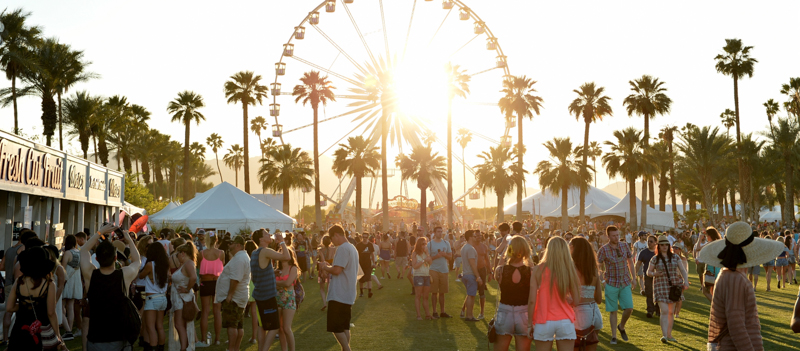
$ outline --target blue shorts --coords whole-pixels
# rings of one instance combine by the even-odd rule
[[[606,284],[605,287],[605,310],[608,312],[616,312],[620,308],[624,310],[633,308],[631,285],[624,286],[619,288]]]
[[[415,288],[416,287],[429,287],[431,283],[430,276],[414,276],[413,278]]]
[[[763,266],[763,267],[767,268],[765,267],[770,267],[775,266],[775,259],[773,259],[769,261],[764,263]]]
[[[144,308],[145,311],[150,310],[161,311],[165,311],[167,307],[167,297],[163,294],[157,294],[153,295],[147,296],[145,301]]]
[[[476,276],[474,275],[463,275],[461,280],[465,287],[467,295],[470,296],[476,296],[477,292],[477,285]]]

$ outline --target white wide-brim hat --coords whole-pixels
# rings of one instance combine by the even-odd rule
[[[776,258],[784,249],[785,245],[778,241],[753,237],[753,232],[749,224],[742,222],[735,222],[728,227],[724,238],[712,242],[704,246],[699,255],[698,259],[707,264],[717,267],[724,267],[723,259],[718,256],[728,247],[731,252],[736,251],[740,247],[746,259],[745,262],[738,262],[736,268],[746,268],[760,265]]]

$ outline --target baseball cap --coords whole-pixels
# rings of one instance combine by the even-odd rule
[[[206,233],[204,229],[199,229],[197,233],[197,235],[205,235]]]

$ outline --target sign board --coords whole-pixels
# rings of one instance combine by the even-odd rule
[[[64,225],[63,223],[58,223],[53,226],[54,232],[54,245],[60,250],[62,249],[65,234]]]

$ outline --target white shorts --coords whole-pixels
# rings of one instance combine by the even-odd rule
[[[537,341],[569,340],[573,340],[577,339],[574,324],[568,319],[562,319],[564,320],[552,321],[548,321],[543,324],[534,324],[534,335],[533,339]]]

